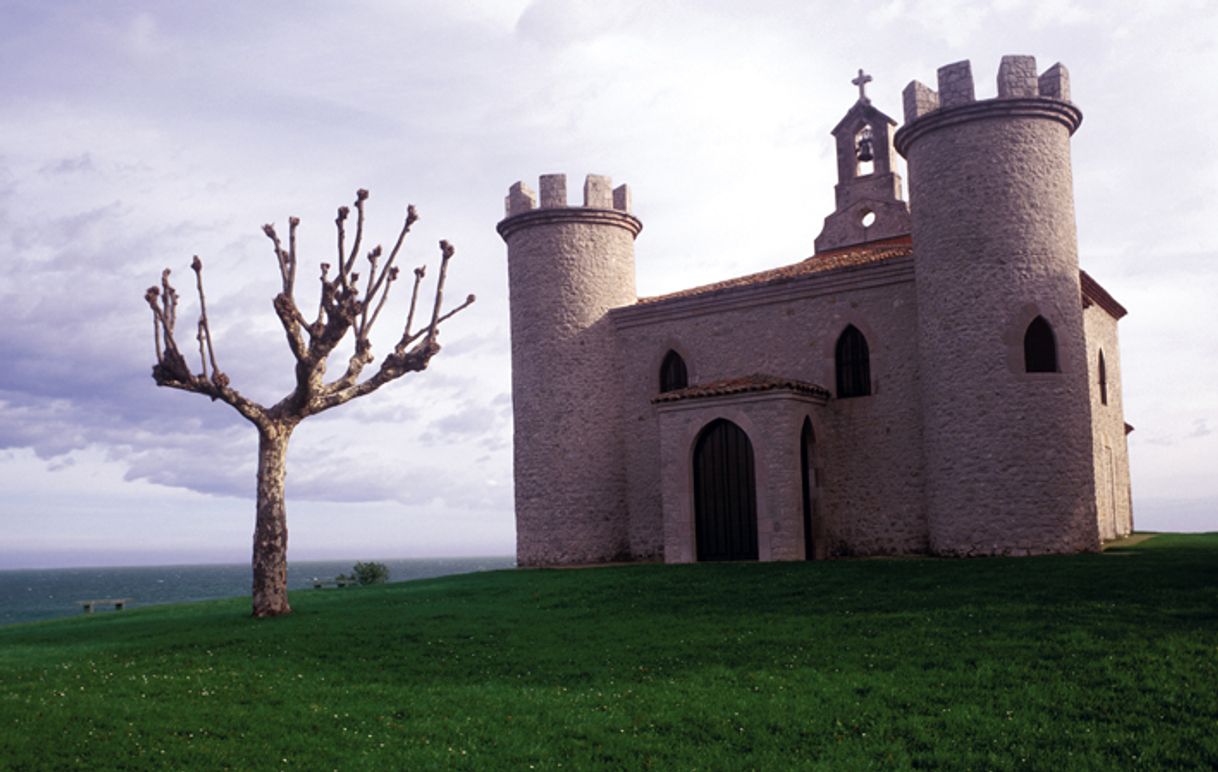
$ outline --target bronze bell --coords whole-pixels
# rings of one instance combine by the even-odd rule
[[[856,155],[859,162],[869,162],[874,160],[874,156],[872,144],[872,134],[869,127],[864,129],[860,136],[860,139],[856,151]]]

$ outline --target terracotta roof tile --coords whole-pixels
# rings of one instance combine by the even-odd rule
[[[1113,318],[1118,320],[1128,314],[1127,310],[1118,302],[1085,271],[1080,271],[1080,278],[1083,307],[1085,308],[1094,303],[1110,314]]]
[[[831,394],[821,386],[792,379],[762,374],[753,374],[736,378],[724,379],[701,385],[695,385],[661,394],[651,401],[657,404],[714,396],[723,396],[740,393],[779,390],[787,390],[827,399]]]
[[[776,284],[792,280],[805,275],[878,262],[896,257],[909,256],[912,252],[911,237],[907,235],[889,239],[823,252],[794,264],[687,289],[664,295],[641,298],[636,302],[641,305],[679,298],[698,296],[737,287]]]
[[[913,251],[911,237],[906,235],[899,237],[827,251],[793,264],[662,295],[639,298],[636,305],[644,305],[681,298],[700,296],[740,287],[780,284],[807,275],[882,262],[889,259],[911,255]],[[1080,278],[1083,306],[1098,305],[1118,320],[1127,314],[1127,310],[1087,273],[1080,270]]]

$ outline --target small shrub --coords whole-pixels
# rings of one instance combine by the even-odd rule
[[[353,574],[355,579],[362,585],[368,585],[388,582],[389,574],[389,569],[385,564],[377,562],[357,562],[353,568]]]

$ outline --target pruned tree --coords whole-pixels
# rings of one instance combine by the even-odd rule
[[[451,310],[443,311],[443,289],[454,249],[447,241],[440,241],[441,258],[433,302],[427,322],[415,330],[414,319],[426,266],[415,268],[412,294],[402,334],[376,370],[364,378],[365,368],[374,361],[370,334],[400,273],[396,261],[417,214],[410,205],[397,240],[386,259],[379,244],[366,253],[367,274],[363,281],[355,269],[364,236],[366,189],[358,190],[354,204],[356,212],[355,234],[348,250],[345,226],[351,210],[344,205],[337,210],[337,264],[321,263],[318,309],[310,321],[298,307],[295,294],[298,261],[296,233],[300,218],[290,217],[286,249],[272,224],[262,228],[272,243],[283,287],[272,302],[295,361],[295,388],[269,408],[250,400],[233,388],[218,363],[206,306],[200,257],[194,256],[192,263],[200,308],[195,334],[200,370],[193,373],[175,337],[179,295],[170,282],[170,269],[163,270],[160,285],[150,287],[144,296],[153,313],[156,362],[152,374],[157,385],[197,393],[228,404],[256,427],[259,434],[255,530],[253,549],[253,613],[257,618],[291,613],[286,586],[287,533],[285,499],[286,454],[291,433],[302,420],[372,392],[407,373],[424,370],[441,348],[437,340],[441,323],[475,302],[472,294]],[[328,360],[350,333],[354,347],[341,374],[326,382]]]

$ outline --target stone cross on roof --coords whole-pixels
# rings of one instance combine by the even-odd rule
[[[865,85],[873,80],[872,76],[865,74],[864,70],[861,67],[858,71],[858,77],[850,81],[859,88],[859,101],[867,103],[870,102],[865,93]]]

